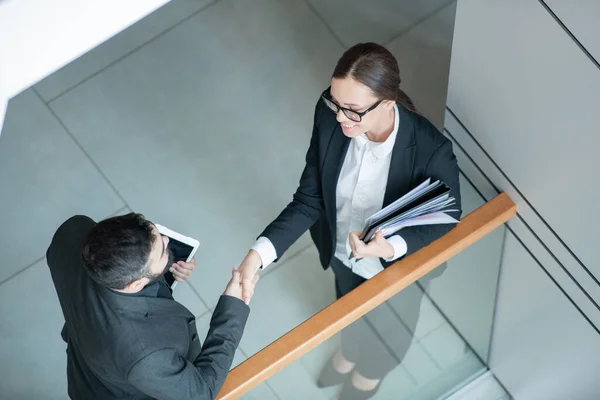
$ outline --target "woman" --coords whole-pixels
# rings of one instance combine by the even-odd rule
[[[461,208],[457,161],[452,150],[452,144],[428,121],[416,112],[410,99],[399,89],[400,79],[397,61],[387,49],[374,43],[357,44],[345,52],[338,62],[333,74],[330,88],[324,91],[316,106],[312,137],[306,157],[306,164],[293,200],[263,232],[240,266],[244,289],[244,297],[248,301],[253,294],[251,282],[257,272],[277,259],[308,229],[318,250],[323,268],[332,267],[335,277],[336,295],[340,298],[400,258],[416,251],[448,232],[453,225],[435,225],[406,228],[386,239],[379,233],[368,245],[359,240],[360,231],[367,217],[394,201],[428,178],[445,182],[451,189],[451,196],[455,197],[457,209]],[[344,382],[341,398],[371,398],[377,390],[381,379],[398,364],[410,346],[410,338],[395,346],[396,360],[386,361],[371,348],[362,355],[356,341],[365,336],[364,327],[357,322],[342,331],[342,346],[323,369],[318,384],[323,387]],[[421,291],[412,291],[403,306],[407,309],[405,323],[411,336],[417,321],[421,298]],[[461,216],[459,212],[451,215],[457,219]]]

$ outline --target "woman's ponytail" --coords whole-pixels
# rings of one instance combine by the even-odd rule
[[[419,113],[418,112],[415,107],[413,102],[410,98],[403,90],[398,87],[396,101],[405,108],[412,112],[417,113]]]

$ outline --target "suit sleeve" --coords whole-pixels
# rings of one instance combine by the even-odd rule
[[[76,215],[65,222],[59,227],[53,237],[50,245],[46,253],[46,258],[53,282],[62,307],[64,294],[70,291],[70,283],[73,277],[77,273],[81,273],[78,263],[74,263],[69,257],[73,258],[73,254],[79,255],[71,251],[79,242],[83,243],[85,236],[96,224],[93,220],[86,216]],[[69,331],[66,322],[61,331],[61,337],[65,343],[69,343]]]
[[[268,238],[276,249],[277,258],[281,257],[290,246],[320,218],[323,208],[323,198],[321,188],[319,161],[318,151],[319,147],[319,132],[318,128],[321,109],[318,102],[315,111],[313,130],[310,145],[306,155],[306,164],[300,179],[299,185],[292,200],[280,214],[263,232],[260,236]]]
[[[192,362],[188,361],[173,349],[166,347],[146,355],[131,368],[128,374],[128,381],[140,390],[149,396],[157,399],[174,400],[179,399],[212,400],[216,397],[223,384],[231,366],[235,353],[240,341],[249,313],[249,307],[239,299],[228,296],[222,296],[213,313],[209,331],[199,356]]]
[[[448,141],[444,141],[435,151],[429,161],[426,168],[426,177],[430,177],[434,180],[439,180],[447,184],[450,188],[450,195],[456,199],[456,203],[452,208],[460,211],[448,213],[458,221],[462,213],[461,199],[459,179],[459,170],[456,158],[452,149],[452,142]],[[399,235],[405,240],[407,247],[406,255],[410,255],[433,242],[447,233],[457,225],[455,224],[440,224],[438,225],[419,226],[406,228],[400,231]],[[381,259],[382,264],[385,268],[393,263]]]
[[[80,215],[76,215],[64,222],[57,230],[53,237],[50,245],[46,253],[47,263],[51,270],[64,268],[64,262],[57,262],[56,258],[65,255],[59,249],[57,254],[56,248],[63,249],[72,247],[74,241],[82,241],[87,233],[97,224],[89,217]]]

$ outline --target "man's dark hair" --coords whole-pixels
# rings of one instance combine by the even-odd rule
[[[131,213],[126,215],[110,218],[98,223],[89,233],[82,251],[82,257],[83,263],[91,278],[100,284],[111,289],[123,289],[126,285],[147,275],[148,261],[154,243],[157,238],[154,232],[153,224],[141,214]]]

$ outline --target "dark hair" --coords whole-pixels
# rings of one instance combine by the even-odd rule
[[[89,233],[82,251],[82,257],[83,263],[91,278],[100,284],[111,289],[123,289],[126,285],[147,275],[147,264],[153,245],[157,239],[153,229],[153,224],[140,214],[131,213],[126,215],[110,218],[98,223]]]
[[[346,51],[338,61],[332,76],[334,78],[343,78],[350,77],[370,88],[379,99],[395,101],[411,111],[416,112],[416,109],[412,101],[405,92],[400,89],[401,78],[397,61],[393,55],[384,47],[375,43],[370,42],[368,43],[360,43],[355,45]]]

